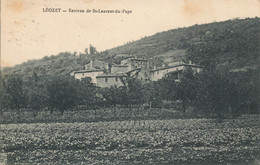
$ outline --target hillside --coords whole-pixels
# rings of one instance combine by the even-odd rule
[[[104,60],[108,62],[118,62],[121,58],[115,58],[115,55],[122,54],[136,55],[137,57],[146,58],[168,56],[174,56],[176,60],[183,59],[190,59],[196,63],[204,66],[208,69],[223,67],[227,67],[235,71],[245,71],[250,68],[255,70],[257,67],[259,54],[260,18],[248,18],[246,19],[238,19],[221,22],[216,22],[208,24],[196,25],[190,27],[175,29],[158,33],[152,36],[142,38],[142,39],[93,55],[78,55],[65,52],[55,56],[48,57],[38,60],[32,60],[16,66],[3,69],[3,74],[17,74],[22,76],[24,80],[28,80],[35,72],[39,75],[53,76],[58,74],[67,75],[72,71],[82,69],[84,64],[88,63],[90,59],[96,58]]]
[[[144,37],[143,39],[121,46],[108,50],[108,54],[112,56],[119,53],[135,54],[140,57],[150,58],[162,54],[167,54],[167,52],[172,52],[182,50],[186,50],[185,58],[190,59],[196,63],[206,66],[219,65],[217,66],[229,64],[232,69],[237,68],[251,67],[256,68],[260,46],[259,42],[260,30],[260,18],[248,18],[242,20],[240,19],[230,20],[222,22],[216,22],[208,24],[196,25],[186,28],[175,29],[159,33],[149,37]],[[172,53],[174,56],[178,56],[176,54]]]

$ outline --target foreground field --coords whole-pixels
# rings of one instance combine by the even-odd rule
[[[0,131],[1,156],[0,161],[10,164],[20,163],[33,164],[39,163],[42,164],[242,164],[254,164],[256,165],[260,163],[260,127],[259,129],[260,121],[259,116],[244,116],[237,119],[229,119],[219,123],[212,119],[189,119],[167,120],[116,121],[110,122],[78,123],[62,123],[40,124],[2,124]]]

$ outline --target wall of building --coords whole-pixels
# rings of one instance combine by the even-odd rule
[[[167,73],[179,70],[183,70],[184,68],[183,64],[182,66],[175,67],[158,70],[155,70],[151,72],[151,76],[149,77],[151,77],[151,81],[158,81],[158,80],[163,78]]]
[[[129,60],[130,59],[123,59],[125,60],[121,60],[120,64],[123,65],[127,65]]]
[[[150,80],[150,72],[148,68],[142,68],[138,73],[137,79],[139,79],[145,82],[149,82]]]
[[[104,73],[103,71],[94,71],[90,72],[78,72],[77,74],[77,71],[74,75],[75,79],[81,79],[87,77],[89,77],[93,80],[90,82],[95,83],[97,83],[96,77]]]
[[[148,68],[148,61],[142,60],[138,60],[132,59],[130,62],[131,70],[139,68]]]
[[[130,69],[130,67],[128,66],[116,66],[114,64],[111,68],[111,73],[124,73],[129,71]]]
[[[103,88],[108,87],[108,88],[115,85],[118,87],[125,85],[123,84],[120,77],[97,77],[97,81],[96,85]]]

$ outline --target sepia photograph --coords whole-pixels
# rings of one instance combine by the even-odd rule
[[[116,165],[256,165],[260,165],[260,67],[260,0],[37,0],[1,0],[0,111],[0,165],[26,164],[61,165],[71,164]]]

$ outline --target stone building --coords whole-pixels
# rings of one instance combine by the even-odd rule
[[[96,85],[99,87],[105,88],[106,87],[116,86],[119,87],[124,85],[124,80],[126,79],[127,75],[123,73],[119,74],[106,74],[100,75],[96,77]]]
[[[71,75],[76,79],[81,79],[86,77],[90,77],[91,78],[91,82],[95,84],[97,83],[96,78],[98,76],[104,74],[104,70],[100,69],[98,70],[86,70],[74,71]]]
[[[148,68],[149,65],[148,60],[144,59],[130,58],[132,59],[129,59],[128,65],[130,66],[130,70],[133,70],[139,68]]]
[[[111,73],[124,73],[129,71],[130,69],[131,68],[127,65],[112,65],[111,68]]]
[[[178,80],[180,77],[181,72],[189,67],[190,68],[195,72],[199,73],[200,72],[201,72],[203,67],[202,67],[198,65],[192,64],[190,61],[188,64],[183,62],[184,61],[179,61],[181,62],[177,62],[169,64],[168,65],[168,66],[155,69],[151,70],[150,73],[150,80],[153,81],[158,81],[158,80],[163,78],[166,74],[174,72],[175,73],[176,73]]]
[[[112,64],[111,66],[107,63],[102,61],[96,60],[91,60],[89,64],[85,65],[86,70],[75,71],[70,74],[77,79],[81,79],[85,77],[89,77],[92,79],[92,83],[96,84],[99,87],[109,87],[114,85],[118,87],[125,85],[124,81],[128,77],[134,77],[146,83],[153,81],[157,81],[161,79],[170,73],[176,76],[176,81],[178,81],[182,72],[188,68],[191,68],[193,71],[198,73],[202,71],[202,67],[198,65],[193,64],[192,62],[186,63],[182,61],[174,62],[167,63],[158,58],[149,60],[145,59],[135,58],[128,58],[121,60],[120,65]]]

